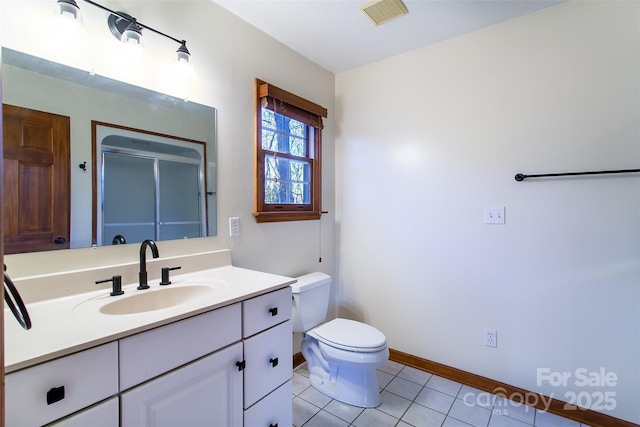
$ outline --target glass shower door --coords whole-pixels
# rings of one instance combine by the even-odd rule
[[[199,178],[200,172],[197,164],[160,160],[159,165],[159,240],[179,239],[204,236],[207,231],[203,229],[202,216],[203,208],[201,204],[202,198]]]
[[[103,194],[103,234],[102,245],[111,245],[115,236],[120,235],[124,237],[127,243],[141,242],[147,239],[156,239],[156,199],[155,162],[154,158],[148,158],[119,153],[103,152]]]

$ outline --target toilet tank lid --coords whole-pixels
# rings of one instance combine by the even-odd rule
[[[325,273],[319,272],[313,272],[296,278],[297,282],[291,285],[292,293],[298,293],[309,290],[314,288],[331,282],[331,277]]]

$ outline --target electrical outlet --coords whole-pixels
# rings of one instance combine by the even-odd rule
[[[238,217],[230,217],[229,220],[229,229],[230,237],[236,237],[240,236],[240,218]]]
[[[485,328],[484,331],[484,345],[487,346],[496,348],[497,346],[497,332],[495,329],[491,329]]]

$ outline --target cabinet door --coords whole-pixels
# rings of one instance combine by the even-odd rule
[[[186,426],[192,427],[203,426],[242,426],[243,420],[242,398],[243,376],[235,364],[243,359],[243,347],[241,342],[233,345],[132,389],[122,394],[121,403],[121,427],[134,426],[138,427],[147,426],[165,427]]]
[[[84,410],[55,423],[50,424],[49,427],[85,427],[89,426],[94,427],[119,427],[119,404],[117,396],[104,402]]]
[[[292,383],[291,379],[245,411],[244,418],[246,427],[268,427],[272,426],[285,427],[292,425]]]
[[[244,341],[246,365],[244,376],[245,385],[244,392],[244,407],[247,408],[288,380],[292,378],[293,367],[292,362],[292,330],[291,321],[289,320],[283,323],[254,336]]]

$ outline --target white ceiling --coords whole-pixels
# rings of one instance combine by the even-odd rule
[[[213,0],[219,5],[326,69],[336,73],[348,70],[435,43],[532,12],[559,3],[565,0],[402,0],[410,13],[376,27],[359,8],[367,0]]]

